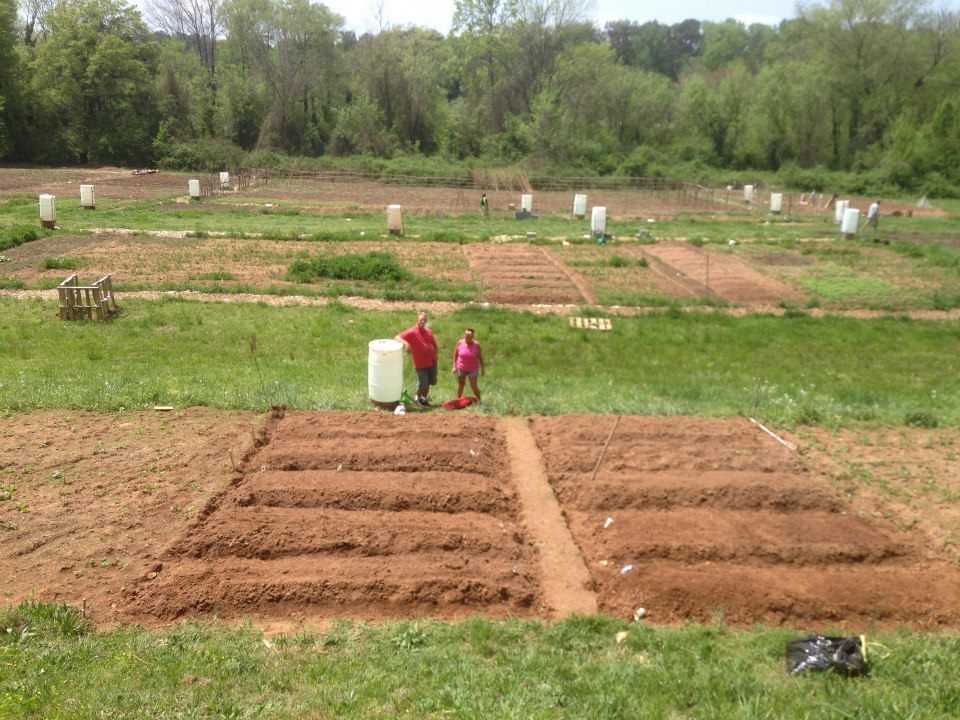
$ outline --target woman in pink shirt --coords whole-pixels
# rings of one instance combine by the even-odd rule
[[[458,377],[458,398],[462,397],[466,378],[469,378],[472,390],[479,403],[480,400],[480,392],[478,388],[477,379],[479,375],[484,374],[484,363],[479,343],[474,340],[474,329],[466,328],[463,338],[457,342],[454,353],[452,373]]]

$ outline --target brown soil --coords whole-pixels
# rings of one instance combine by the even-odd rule
[[[188,181],[192,175],[166,171],[143,175],[133,175],[130,169],[105,167],[101,168],[77,168],[33,169],[7,168],[0,169],[0,195],[31,195],[47,193],[60,197],[79,200],[79,184],[94,184],[95,198],[118,200],[168,197],[172,194],[187,194]]]
[[[484,301],[496,303],[572,303],[589,302],[568,273],[538,246],[526,244],[463,245],[463,251],[475,272],[480,275],[481,296]]]
[[[0,501],[0,566],[4,603],[34,598],[86,606],[95,622],[106,625],[135,621],[153,625],[186,616],[249,617],[283,627],[333,617],[385,618],[519,615],[541,617],[594,609],[627,617],[643,606],[651,622],[717,621],[860,629],[867,625],[960,628],[960,574],[955,565],[960,534],[955,433],[949,430],[807,431],[795,439],[802,452],[791,452],[745,420],[624,416],[601,459],[614,416],[563,417],[501,420],[472,413],[282,413],[269,417],[192,408],[175,412],[23,413],[0,419],[0,492],[11,497]]]
[[[385,413],[291,413],[273,418],[229,488],[208,504],[196,521],[173,540],[154,569],[148,568],[130,598],[134,618],[166,621],[188,614],[215,612],[222,616],[287,617],[312,619],[342,616],[371,618],[423,616],[451,618],[478,612],[495,616],[539,613],[541,596],[536,553],[520,526],[503,434],[495,420],[470,414],[397,416]]]
[[[86,601],[95,621],[108,623],[118,620],[124,611],[123,591],[142,572],[141,566],[159,555],[173,534],[182,530],[207,500],[227,483],[231,474],[229,450],[239,457],[252,442],[250,430],[261,422],[254,414],[195,409],[171,412],[128,412],[111,414],[65,411],[21,414],[0,418],[0,488],[15,486],[11,499],[0,502],[0,570],[4,602],[15,603],[27,597],[79,605]]]
[[[401,204],[405,213],[442,214],[479,214],[481,190],[434,187],[409,187],[367,182],[336,183],[307,180],[271,180],[244,191],[243,195],[265,201],[302,201],[309,211],[334,214],[353,211],[385,211],[387,204]],[[608,217],[620,219],[670,219],[681,213],[709,210],[727,210],[727,206],[699,200],[674,191],[588,190],[588,206],[607,206]],[[574,191],[534,191],[534,214],[539,215],[549,213],[571,213]],[[521,191],[487,191],[491,214],[512,216],[521,201]]]
[[[360,253],[385,250],[396,255],[401,264],[426,277],[454,284],[470,284],[473,279],[469,266],[457,245],[433,242],[403,243],[382,243],[373,241],[330,242],[282,241],[212,237],[204,238],[174,237],[109,233],[101,235],[71,237],[57,235],[26,243],[5,253],[11,259],[1,267],[4,274],[32,283],[61,279],[68,273],[63,270],[45,270],[42,266],[44,258],[69,256],[81,260],[80,278],[93,280],[107,274],[113,274],[115,285],[176,283],[206,285],[298,288],[302,286],[286,280],[287,270],[294,261],[304,255]],[[222,278],[225,271],[229,272],[229,278]]]
[[[830,431],[817,428],[808,428],[801,431],[802,447],[808,460],[830,477],[833,483],[866,511],[889,519],[901,528],[917,528],[933,538],[932,551],[953,563],[960,562],[960,466],[957,460],[960,442],[955,428],[920,429],[916,428],[849,430]]]
[[[669,242],[628,248],[631,252],[641,254],[649,260],[652,267],[684,288],[688,293],[702,297],[715,297],[732,302],[757,304],[802,299],[802,294],[793,288],[760,273],[741,260],[730,255],[678,242]]]
[[[809,470],[799,457],[744,420],[709,420],[697,418],[622,418],[593,484],[589,480],[615,418],[559,417],[534,419],[532,428],[544,453],[549,476],[596,584],[601,610],[627,617],[643,606],[653,622],[704,621],[854,627],[871,622],[889,626],[905,623],[926,627],[955,626],[960,622],[960,571],[932,556],[927,535],[900,531],[891,522],[855,512],[822,474]]]

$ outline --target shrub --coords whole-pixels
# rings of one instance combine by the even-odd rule
[[[160,168],[207,172],[215,172],[229,168],[234,168],[239,166],[243,157],[242,149],[226,141],[210,139],[199,139],[191,141],[171,143],[159,163]]]
[[[904,419],[904,424],[908,426],[924,428],[936,428],[939,424],[938,418],[930,412],[925,410],[906,412]]]
[[[359,254],[333,255],[321,255],[297,260],[288,268],[287,279],[296,282],[306,283],[313,282],[321,278],[330,278],[350,280],[369,280],[398,282],[412,279],[412,274],[400,265],[393,254],[382,252],[370,252]]]

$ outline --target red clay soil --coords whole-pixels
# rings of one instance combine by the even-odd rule
[[[239,458],[252,443],[251,429],[263,421],[253,414],[195,408],[171,412],[138,411],[107,414],[69,411],[16,413],[0,420],[0,603],[16,603],[28,598],[81,606],[86,602],[88,613],[99,624],[119,621],[124,603],[124,586],[132,586],[144,563],[153,562],[174,534],[186,527],[188,519],[231,479],[230,450]]]
[[[685,417],[622,417],[593,483],[590,479],[615,420],[614,416],[535,418],[531,424],[545,458],[550,479],[596,585],[601,611],[628,617],[643,606],[652,622],[717,621],[746,626],[755,623],[856,628],[872,623],[884,626],[960,627],[960,570],[933,557],[927,534],[898,531],[891,523],[855,512],[823,476],[807,469],[798,456],[745,420],[713,420]]]
[[[539,303],[554,304],[559,303],[574,304],[588,301],[569,274],[538,246],[526,244],[501,244],[481,245],[464,245],[464,252],[474,271],[479,274],[482,300],[493,303]]]
[[[439,412],[401,416],[385,413],[280,413],[266,425],[257,449],[246,460],[228,489],[210,502],[193,523],[172,541],[157,565],[146,568],[131,596],[131,618],[153,622],[212,612],[227,617],[315,619],[335,617],[398,618],[421,616],[456,618],[479,612],[494,616],[538,614],[541,596],[536,552],[520,527],[503,434],[496,420],[471,413],[457,416]]]

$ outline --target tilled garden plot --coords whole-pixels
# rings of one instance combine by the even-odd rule
[[[591,478],[616,418],[566,417],[534,419],[532,427],[545,459],[548,474],[597,588],[600,610],[628,617],[643,606],[652,622],[708,621],[825,626],[861,626],[866,623],[956,627],[960,622],[960,573],[954,566],[931,558],[925,535],[898,531],[890,522],[857,512],[822,476],[807,469],[798,456],[745,420],[622,417],[592,483]]]
[[[753,303],[764,303],[802,299],[802,294],[792,287],[764,275],[737,258],[702,249],[686,243],[674,242],[626,248],[629,253],[646,257],[650,262],[650,266],[675,282],[678,296],[713,297],[732,302]]]
[[[503,433],[495,419],[475,416],[415,415],[400,417],[385,413],[291,413],[271,420],[231,487],[207,506],[194,524],[170,545],[159,563],[143,575],[131,599],[136,614],[163,621],[189,614],[216,612],[227,617],[243,614],[261,617],[460,617],[477,612],[497,616],[538,613],[541,597],[537,555],[520,526]]]
[[[575,303],[591,302],[572,278],[570,273],[557,263],[539,246],[522,244],[464,245],[464,251],[473,270],[480,275],[481,296],[484,301],[500,303]]]

